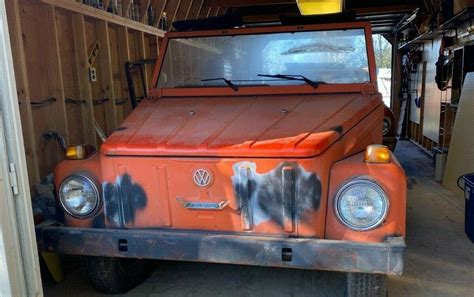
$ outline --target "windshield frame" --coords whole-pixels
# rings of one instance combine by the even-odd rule
[[[158,82],[158,77],[164,62],[169,41],[175,38],[186,38],[201,37],[224,36],[250,35],[272,33],[287,33],[311,31],[323,31],[351,29],[364,29],[368,60],[370,84],[377,90],[376,68],[374,50],[372,40],[372,32],[370,23],[366,22],[351,22],[349,23],[341,23],[310,25],[284,26],[274,26],[201,31],[170,32],[165,35],[161,43],[161,48],[160,53],[153,77],[152,83],[153,89],[150,90],[150,96],[155,97],[208,96],[228,96],[251,95],[292,94],[323,93],[343,93],[364,92],[367,88],[367,83],[335,84],[322,84],[316,89],[306,84],[296,85],[262,86],[239,86],[238,92],[228,87],[220,86],[177,88],[157,88]]]

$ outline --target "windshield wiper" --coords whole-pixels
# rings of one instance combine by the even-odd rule
[[[284,75],[280,74],[272,75],[263,74],[259,74],[256,76],[262,77],[279,78],[288,80],[292,80],[303,81],[314,88],[314,89],[318,88],[319,84],[319,82],[314,82],[316,81],[311,80],[306,77],[302,75]]]
[[[212,81],[219,81],[219,80],[223,81],[230,87],[235,91],[238,91],[239,89],[238,87],[229,80],[225,78],[213,78],[209,79],[202,79],[201,82]]]

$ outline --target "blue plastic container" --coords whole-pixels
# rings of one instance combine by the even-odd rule
[[[465,203],[465,232],[471,241],[474,242],[474,173],[461,176],[458,180],[458,186],[464,191]]]

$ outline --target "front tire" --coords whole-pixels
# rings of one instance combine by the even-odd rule
[[[84,271],[91,284],[98,290],[104,293],[111,294],[119,294],[127,292],[143,282],[152,272],[152,266],[150,261],[137,259],[104,257],[83,257],[81,263]]]
[[[387,276],[380,274],[356,273],[348,273],[347,276],[347,288],[346,286],[347,297],[387,297]]]

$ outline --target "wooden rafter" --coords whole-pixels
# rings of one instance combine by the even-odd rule
[[[151,0],[144,0],[143,3],[144,4],[146,5],[140,5],[140,20],[143,22],[145,22],[147,16],[147,12],[149,7],[151,4]]]
[[[352,9],[359,14],[373,14],[388,13],[401,12],[412,11],[417,8],[417,4],[405,4],[401,5],[388,5],[384,6],[364,7],[358,8]]]
[[[129,13],[132,1],[130,0],[122,0],[122,16],[129,17]]]
[[[221,16],[226,14],[228,8],[224,7],[219,7],[218,15]]]
[[[216,16],[219,10],[219,7],[211,7],[208,14],[208,17],[211,17]]]
[[[204,3],[204,0],[194,0],[190,8],[187,17],[186,15],[186,20],[191,19],[195,19],[197,18]]]
[[[107,21],[107,22],[139,31],[142,31],[149,34],[160,36],[164,36],[164,31],[126,18],[116,15],[107,12],[90,6],[85,5],[81,3],[67,0],[40,0],[44,3],[50,4],[76,13],[91,17],[97,19]],[[165,0],[159,0],[161,4]]]
[[[211,9],[210,7],[204,8],[206,7],[202,7],[199,13],[198,18],[199,19],[207,18]]]
[[[181,3],[174,19],[174,21],[178,21],[185,20],[192,5],[193,1],[194,0],[181,0]]]
[[[294,0],[206,0],[204,4],[205,9],[206,8],[215,7],[235,7],[246,6],[267,5],[275,5],[290,4],[294,4],[297,2]]]
[[[168,1],[165,8],[165,12],[166,12],[169,24],[171,24],[173,21],[180,6],[181,2],[180,0],[171,0],[173,1]]]
[[[152,0],[151,6],[155,9],[156,16],[158,20],[160,19],[167,3],[167,0]],[[172,1],[174,0],[169,0]]]
[[[104,10],[107,10],[110,2],[112,0],[103,0],[103,4]]]

